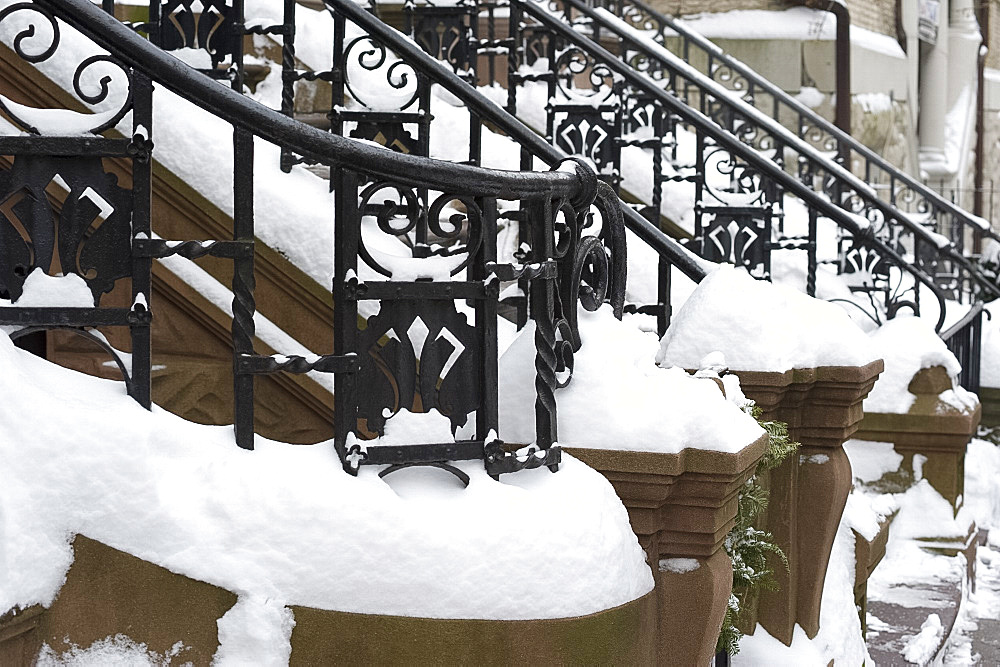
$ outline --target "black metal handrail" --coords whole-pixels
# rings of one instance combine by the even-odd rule
[[[487,169],[417,156],[392,153],[363,143],[324,132],[257,103],[205,76],[195,76],[190,67],[141,37],[97,6],[85,0],[35,0],[42,5],[50,7],[62,20],[86,35],[124,64],[137,69],[187,101],[232,124],[280,146],[285,146],[321,162],[336,165],[349,165],[370,174],[415,186],[463,192],[473,196],[487,196],[510,200],[529,199],[552,195],[576,198],[586,197],[586,178],[569,172],[521,172]],[[482,104],[493,106],[485,97]]]
[[[959,267],[982,289],[996,297],[1000,297],[1000,286],[982,275],[971,262],[948,241],[947,245],[943,244],[944,237],[934,234],[895,206],[880,199],[869,185],[835,161],[816,156],[814,148],[769,116],[740,98],[734,98],[725,87],[685,62],[648,48],[628,33],[629,27],[619,24],[577,0],[565,0],[566,6],[583,14],[593,25],[627,43],[629,48],[640,52],[670,74],[672,82],[680,78],[696,87],[703,96],[711,96],[713,103],[727,110],[730,118],[735,116],[763,130],[784,147],[795,152],[799,160],[829,175],[823,188],[828,189],[835,183],[842,192],[852,192],[863,201],[867,210],[888,222],[895,221],[939,256]],[[648,77],[638,73],[626,63],[615,57],[588,37],[575,30],[532,0],[512,0],[530,16],[578,47],[587,45],[585,49],[619,74],[630,84],[649,94],[666,92]],[[693,111],[689,105],[674,103],[673,107]],[[737,152],[745,159],[749,155],[748,151]],[[679,110],[676,115],[689,119]],[[789,179],[780,179],[784,186]]]
[[[474,113],[493,124],[531,154],[551,166],[566,160],[570,156],[546,141],[530,128],[485,96],[450,68],[428,54],[412,41],[364,9],[363,5],[347,0],[324,0],[325,6],[339,13],[393,49],[410,66],[460,99]],[[705,269],[684,249],[631,207],[623,202],[622,209],[626,226],[661,257],[697,283],[706,275]]]
[[[872,227],[860,225],[853,215],[786,171],[782,166],[744,142],[732,132],[659,85],[652,79],[634,70],[632,66],[533,0],[511,0],[513,4],[552,34],[581,50],[638,91],[659,103],[664,108],[748,164],[757,172],[778,184],[860,241],[874,249],[931,291],[938,301],[939,315],[935,328],[939,331],[945,320],[945,296],[932,279],[876,236]],[[730,112],[730,116],[750,121],[808,161],[813,151],[797,137],[758,110],[738,100],[733,100],[727,91],[686,64],[679,65],[660,54],[651,52],[648,56],[676,77],[688,79],[714,98],[714,102]],[[886,219],[896,219],[923,242],[937,248],[951,260],[971,270],[968,260],[950,248],[940,248],[936,237],[900,212],[875,198],[869,186],[837,164],[828,161],[818,166],[830,177],[825,181],[839,184],[843,190],[854,193]],[[590,9],[581,7],[582,11],[598,25],[623,39],[628,39],[629,35]],[[977,274],[972,275],[986,289],[1000,296],[1000,288]]]
[[[958,378],[959,384],[965,389],[974,393],[978,393],[980,388],[980,368],[982,337],[982,319],[984,312],[989,319],[990,313],[986,311],[984,302],[976,302],[961,319],[946,330],[939,334],[951,352],[955,355],[961,366],[961,371]]]
[[[930,206],[955,216],[965,227],[999,241],[1000,234],[976,221],[971,214],[915,178],[890,163],[877,153],[751,68],[741,61],[731,56],[712,41],[677,20],[658,11],[642,0],[594,0],[590,6],[606,8],[639,30],[652,31],[655,40],[665,46],[671,31],[684,42],[681,51],[686,61],[690,62],[690,52],[692,45],[707,58],[709,70],[713,69],[713,61],[719,62],[718,71],[729,70],[724,74],[732,80],[742,77],[746,86],[744,100],[755,106],[755,89],[765,92],[780,106],[788,108],[801,119],[797,124],[800,137],[816,129],[830,136],[836,144],[835,152],[840,156],[850,151],[861,156],[865,163],[865,181],[871,184],[871,175],[874,167],[890,176],[890,194],[895,192],[894,182],[899,182],[925,199]],[[566,4],[576,8],[589,6],[579,0],[565,0]],[[780,113],[777,108],[770,112],[774,118]]]
[[[116,66],[128,80],[127,97],[119,111],[83,136],[0,137],[0,153],[14,157],[12,169],[1,178],[5,204],[1,221],[0,295],[16,301],[30,272],[64,270],[83,278],[94,295],[95,308],[0,307],[0,323],[26,328],[127,326],[133,331],[133,371],[113,352],[133,397],[150,407],[151,260],[214,257],[232,261],[232,327],[235,437],[239,447],[254,448],[254,377],[265,374],[318,372],[334,374],[334,447],[349,473],[364,464],[419,465],[480,458],[491,475],[544,466],[555,469],[559,462],[555,392],[571,380],[574,353],[581,345],[577,309],[595,310],[608,300],[620,317],[624,305],[625,239],[619,199],[579,160],[543,173],[501,171],[390,152],[318,130],[238,94],[242,75],[237,68],[232,88],[219,84],[220,72],[202,72],[180,62],[86,0],[38,0],[18,3],[0,11],[0,22],[15,12],[30,11],[49,23],[51,37],[43,37],[32,22],[14,37],[14,52],[28,63],[42,63],[59,51],[61,25],[68,25],[111,54],[90,56],[78,65],[74,81],[95,61]],[[256,136],[330,166],[334,197],[333,352],[313,357],[255,353],[255,282],[254,143]],[[178,241],[155,238],[150,222],[153,82],[233,126],[233,225],[232,240]],[[513,453],[498,438],[497,316],[501,281],[517,281],[525,287],[535,328],[535,443],[530,451]],[[474,437],[433,444],[366,445],[361,439],[384,433],[385,420],[402,410],[437,411],[449,419],[453,433],[473,419]],[[512,214],[526,223],[522,243],[531,263],[505,262],[497,257],[498,199],[516,201]],[[424,273],[407,265],[397,278],[391,254],[377,258],[366,236],[382,234],[404,249],[413,229],[423,226],[436,240],[411,247],[402,261],[422,263]],[[132,279],[132,308],[100,307],[100,298],[122,278]],[[119,187],[101,163],[106,156],[130,160],[134,177],[131,188]],[[132,112],[130,140],[100,135]],[[92,106],[107,100],[111,76],[100,80],[102,93],[89,95],[74,83],[76,93]],[[50,182],[66,183],[66,204],[54,204],[44,192]],[[246,31],[238,2],[236,12],[226,16],[239,45]],[[358,327],[360,301],[380,303],[363,328]],[[40,133],[5,106],[4,112],[27,132]],[[34,37],[47,43],[42,50],[23,49],[22,41]],[[199,42],[197,35],[183,34],[180,45]],[[362,264],[377,276],[362,278]]]

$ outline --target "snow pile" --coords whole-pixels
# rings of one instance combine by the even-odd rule
[[[808,86],[803,86],[795,97],[801,103],[813,109],[817,108],[822,105],[826,98],[826,95],[814,87]]]
[[[964,505],[973,516],[978,526],[991,531],[991,536],[1000,534],[1000,449],[992,442],[973,438],[967,448],[965,467]]]
[[[705,355],[716,350],[722,351],[732,370],[776,371],[827,366],[863,366],[879,358],[863,333],[838,306],[809,297],[791,288],[752,279],[744,270],[729,266],[722,266],[702,281],[675,316],[662,342],[657,361],[660,365],[694,368]]]
[[[292,611],[280,604],[270,600],[253,597],[240,597],[235,605],[226,612],[218,621],[219,646],[213,659],[213,665],[220,667],[251,665],[262,667],[280,667],[288,665],[291,652],[290,636],[295,623]]]
[[[897,470],[904,457],[895,451],[893,443],[851,439],[845,442],[843,446],[849,458],[854,479],[858,480],[864,483],[876,482],[887,473]]]
[[[641,331],[630,323],[616,320],[607,305],[593,313],[580,311],[581,348],[576,354],[573,378],[568,386],[557,391],[559,439],[567,447],[614,449],[676,453],[685,448],[737,452],[758,438],[764,432],[751,417],[725,398],[714,381],[692,377],[680,368],[660,368],[654,361],[658,344],[655,334]],[[534,325],[530,322],[500,360],[500,437],[509,442],[530,443],[535,440],[535,369]]]
[[[870,335],[871,345],[884,360],[885,368],[868,397],[864,400],[864,411],[869,412],[894,413],[907,413],[917,397],[908,391],[908,387],[918,370],[942,365],[953,380],[961,371],[960,364],[928,322],[918,317],[901,315],[885,323]],[[953,382],[954,388],[941,393],[941,399],[959,410],[974,409],[978,401],[977,397]]]
[[[696,571],[700,567],[700,563],[697,559],[691,558],[668,558],[658,560],[658,568],[660,572],[669,572],[677,574],[685,574]]]
[[[653,588],[652,576],[621,503],[604,477],[567,455],[557,475],[544,468],[507,476],[499,483],[487,477],[480,461],[455,464],[471,477],[469,487],[443,496],[427,483],[421,496],[402,498],[369,467],[355,479],[343,471],[331,444],[292,446],[259,438],[253,453],[236,448],[230,428],[196,425],[162,411],[146,412],[125,395],[121,384],[65,370],[14,348],[6,334],[0,338],[0,470],[0,543],[5,547],[0,575],[0,608],[52,602],[73,559],[69,539],[77,532],[174,571],[234,591],[242,597],[352,612],[459,618],[551,618],[587,614],[635,600]],[[497,563],[517,576],[499,576]],[[491,521],[499,513],[517,520]]]
[[[940,618],[937,614],[931,613],[921,626],[919,634],[912,636],[907,642],[902,652],[903,657],[909,662],[923,665],[933,658],[939,646],[944,630]]]
[[[764,665],[771,667],[787,667],[820,666],[828,663],[819,648],[810,640],[800,625],[795,625],[791,647],[787,646],[769,634],[759,623],[753,634],[745,635],[740,642],[740,652],[731,658],[731,664],[735,666],[758,667]]]
[[[835,538],[825,576],[820,616],[820,629],[812,643],[822,656],[822,660],[811,664],[824,665],[868,665],[868,653],[862,634],[860,621],[855,604],[854,591],[856,571],[855,537],[850,520],[845,512]]]
[[[920,538],[936,538],[964,539],[973,520],[969,510],[963,506],[956,514],[951,503],[939,494],[927,479],[919,479],[903,493],[895,495],[900,507],[899,515],[893,520],[891,535],[893,539]]]
[[[872,494],[856,491],[849,494],[845,507],[842,520],[845,525],[868,541],[874,540],[878,534],[881,524],[890,516],[899,509],[898,500],[891,494]]]
[[[22,293],[19,299],[13,303],[5,299],[0,299],[0,306],[37,307],[74,307],[91,308],[95,306],[93,294],[83,278],[75,273],[71,273],[64,276],[49,276],[40,267],[36,267],[28,276],[22,286]]]
[[[182,661],[184,646],[178,641],[165,655],[149,650],[146,644],[134,642],[125,635],[120,634],[96,642],[86,649],[73,644],[58,650],[44,643],[37,659],[36,667],[92,667],[96,666],[111,667],[165,667],[171,664],[179,664],[178,655]]]

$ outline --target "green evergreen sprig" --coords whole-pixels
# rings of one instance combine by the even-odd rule
[[[733,563],[733,591],[728,603],[716,650],[734,655],[739,652],[739,642],[743,635],[736,625],[739,614],[749,600],[761,592],[778,590],[778,583],[768,562],[768,555],[776,556],[787,569],[787,558],[769,532],[756,528],[754,523],[768,505],[769,491],[759,483],[759,476],[777,467],[800,447],[800,443],[790,440],[786,423],[761,418],[762,413],[759,407],[753,405],[748,411],[768,434],[768,446],[753,475],[741,488],[738,495],[738,509],[735,524],[727,536],[724,546]]]

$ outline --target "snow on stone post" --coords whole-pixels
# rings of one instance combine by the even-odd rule
[[[761,593],[756,610],[744,610],[739,619],[741,628],[750,633],[758,623],[783,643],[790,645],[797,624],[812,638],[819,632],[820,607],[829,557],[852,482],[850,464],[841,445],[856,431],[863,416],[862,404],[884,367],[865,335],[838,306],[811,298],[783,286],[756,281],[737,269],[723,266],[704,280],[679,312],[663,340],[658,360],[662,364],[695,369],[706,354],[721,350],[732,373],[739,377],[743,392],[761,408],[763,418],[787,422],[791,439],[802,443],[798,456],[789,457],[764,480],[771,493],[764,529],[770,531],[788,559],[788,569],[776,558],[773,567],[779,591]]]

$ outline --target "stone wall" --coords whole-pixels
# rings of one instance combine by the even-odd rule
[[[989,4],[989,29],[987,37],[987,42],[989,49],[986,60],[986,66],[990,68],[1000,69],[1000,2],[997,0],[986,0]]]
[[[985,91],[983,126],[984,137],[983,146],[983,172],[982,185],[984,189],[982,197],[982,216],[992,221],[1000,221],[1000,71],[987,69],[984,85]],[[974,184],[970,180],[969,187]],[[999,17],[995,23],[1000,23]],[[1000,41],[993,43],[1000,44]]]
[[[751,9],[760,10],[782,10],[791,5],[781,0],[650,0],[649,5],[661,12],[673,16],[680,16],[711,12],[715,13],[726,12],[740,9],[745,10]]]
[[[896,25],[897,20],[896,13],[896,0],[846,0],[852,26],[860,27],[878,33],[890,36],[894,38],[897,36]]]
[[[717,13],[738,10],[765,10],[780,11],[791,7],[800,6],[805,3],[785,0],[651,0],[649,4],[658,10],[672,16],[680,16],[704,13]],[[852,24],[872,31],[896,37],[896,9],[895,0],[846,0]]]
[[[911,117],[908,102],[892,99],[882,93],[865,93],[852,96],[851,121],[851,135],[892,164],[910,173],[914,172],[912,149],[915,131],[910,122]],[[857,172],[858,165],[854,165],[856,172],[862,175],[863,171]]]

